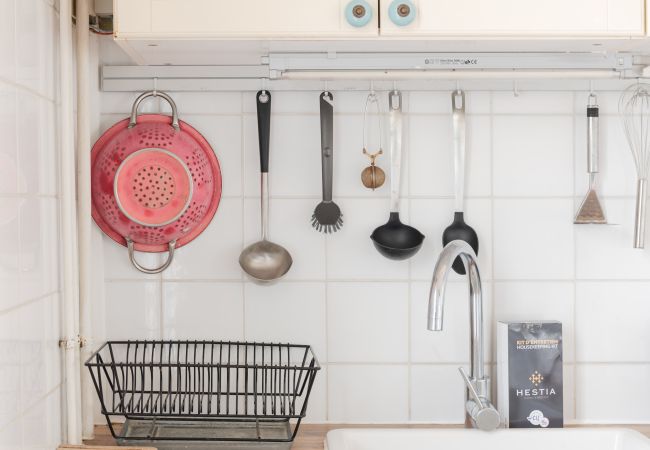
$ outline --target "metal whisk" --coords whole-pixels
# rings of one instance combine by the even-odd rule
[[[619,101],[619,111],[622,115],[626,137],[635,163],[637,174],[637,181],[636,206],[634,232],[634,248],[644,248],[645,228],[645,216],[647,185],[647,178],[650,171],[650,84],[638,83],[627,88],[623,93]]]

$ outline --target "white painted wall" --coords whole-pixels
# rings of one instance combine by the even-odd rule
[[[258,149],[254,93],[172,93],[183,118],[201,131],[211,143],[222,165],[224,185],[222,202],[213,222],[197,241],[179,250],[171,268],[159,276],[145,276],[129,267],[125,249],[104,238],[105,304],[97,304],[98,339],[156,338],[175,339],[236,339],[311,343],[323,366],[310,402],[308,419],[313,422],[463,422],[463,384],[455,368],[469,363],[468,309],[466,281],[454,275],[449,290],[444,333],[426,332],[426,305],[431,274],[441,245],[441,234],[453,216],[453,173],[450,96],[453,83],[439,83],[440,92],[405,91],[405,141],[403,218],[427,235],[421,252],[408,262],[393,262],[383,259],[372,246],[369,233],[388,218],[388,185],[374,192],[363,189],[358,174],[369,161],[362,154],[362,113],[366,93],[335,91],[335,197],[346,217],[342,231],[327,237],[313,230],[309,222],[321,191],[318,93],[274,92],[271,139],[271,237],[289,249],[295,264],[284,281],[263,288],[244,278],[236,261],[242,248],[259,237]],[[565,418],[568,423],[650,423],[650,412],[638,399],[650,397],[650,352],[645,344],[650,338],[650,250],[632,250],[634,170],[617,112],[618,94],[625,83],[610,83],[598,92],[602,117],[601,193],[611,226],[573,226],[574,211],[586,191],[586,82],[552,82],[546,90],[529,91],[522,82],[520,96],[514,97],[509,83],[467,83],[469,136],[467,221],[477,229],[481,243],[480,266],[487,296],[487,327],[502,319],[558,319],[564,323],[565,381]],[[101,131],[128,114],[136,93],[101,93]],[[100,62],[128,63],[109,41],[102,41]],[[377,161],[388,173],[388,155]],[[160,259],[141,255],[143,261],[153,265]],[[153,101],[146,106],[150,112],[160,106]],[[494,354],[490,349],[486,358],[493,364]]]
[[[51,449],[61,442],[61,368],[58,344],[60,333],[59,237],[58,225],[58,150],[56,126],[57,95],[56,88],[58,19],[53,0],[0,0],[0,156],[0,448],[4,450],[31,449]]]

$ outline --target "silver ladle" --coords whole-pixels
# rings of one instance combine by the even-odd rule
[[[292,257],[284,247],[267,240],[269,203],[268,185],[269,151],[270,129],[271,95],[267,90],[257,92],[257,109],[261,175],[261,211],[262,239],[246,247],[240,255],[239,260],[240,267],[252,278],[261,282],[269,282],[280,278],[288,272],[292,264]]]

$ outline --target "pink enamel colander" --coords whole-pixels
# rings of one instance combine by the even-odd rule
[[[102,135],[93,147],[91,157],[92,216],[97,225],[114,241],[127,247],[130,261],[139,270],[145,273],[160,273],[171,264],[176,249],[192,241],[208,226],[219,205],[222,181],[219,163],[209,143],[199,132],[188,124],[179,120],[176,105],[170,96],[162,92],[150,91],[142,94],[135,100],[130,117],[115,124]],[[158,114],[138,115],[138,107],[146,97],[163,97],[172,107],[172,117]],[[169,252],[167,259],[159,268],[145,268],[135,260],[135,250],[146,252]]]

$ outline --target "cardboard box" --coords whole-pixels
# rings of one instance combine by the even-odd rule
[[[563,428],[562,324],[556,320],[543,322],[499,322],[497,329],[497,407],[501,415],[502,421],[508,428]]]

